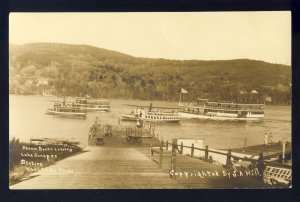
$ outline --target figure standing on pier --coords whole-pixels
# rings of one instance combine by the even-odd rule
[[[272,133],[270,133],[268,139],[268,144],[271,145],[272,143],[272,136],[273,138]]]
[[[259,179],[263,180],[263,175],[265,168],[264,160],[263,153],[261,153],[259,154],[258,163],[259,178]]]
[[[264,136],[264,141],[265,145],[268,145],[268,136],[266,132]]]

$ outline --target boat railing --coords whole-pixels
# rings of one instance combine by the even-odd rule
[[[102,101],[98,100],[100,101],[87,101],[87,104],[101,105],[108,105],[111,103],[108,101]]]
[[[60,110],[58,111],[65,112],[82,112],[82,113],[86,112],[86,109],[82,108],[74,107],[70,107],[60,106],[56,108]]]
[[[86,104],[101,105],[108,105],[110,104],[110,100],[100,100],[102,99],[97,100],[82,98],[77,98],[75,99],[76,103],[81,104]]]
[[[192,109],[196,110],[201,109],[213,109],[231,111],[243,110],[252,111],[263,111],[264,109],[264,107],[263,106],[251,107],[246,107],[245,105],[245,107],[227,106],[221,106],[207,105],[204,105],[200,106],[185,106],[182,108],[188,109]]]
[[[170,116],[175,116],[179,114],[176,112],[165,112],[153,111],[155,112],[151,111],[146,114],[151,115],[155,115]]]

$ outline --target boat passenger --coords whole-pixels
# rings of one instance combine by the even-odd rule
[[[268,136],[265,132],[264,139],[265,146],[266,145],[268,145]]]
[[[137,123],[136,123],[138,128],[142,127],[141,126],[140,121],[141,120],[137,119]]]

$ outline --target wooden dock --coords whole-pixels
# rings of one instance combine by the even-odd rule
[[[276,156],[282,154],[282,143],[273,143],[269,145],[263,145],[265,144],[250,146],[243,148],[239,148],[233,149],[230,151],[240,153],[259,156],[257,155],[262,152],[265,157]],[[286,153],[290,153],[291,151],[291,144],[289,141],[287,144],[286,142],[285,151]]]
[[[154,189],[173,188],[178,189],[187,188],[191,189],[228,188],[272,188],[272,185],[266,184],[258,175],[257,168],[253,168],[245,170],[241,168],[235,169],[231,168],[231,151],[226,152],[208,149],[208,147],[202,148],[196,148],[193,143],[191,146],[180,144],[175,140],[171,143],[160,141],[154,137],[149,133],[145,133],[139,129],[137,130],[110,130],[108,133],[107,126],[101,127],[96,121],[89,132],[89,145],[82,153],[57,162],[52,165],[32,174],[9,188],[14,189]],[[243,152],[258,151],[256,147],[244,148]],[[137,137],[141,138],[141,141],[129,141],[128,136]],[[216,159],[225,159],[225,164],[216,164]],[[143,135],[150,134],[146,139]],[[188,153],[184,153],[184,148],[188,151]],[[241,152],[237,148],[234,152]]]
[[[199,177],[178,177],[175,179],[171,179],[170,174],[171,163],[170,158],[170,152],[164,152],[163,168],[158,168],[158,164],[151,160],[150,155],[149,148],[137,146],[129,147],[121,147],[100,146],[96,147],[87,147],[84,152],[78,155],[56,162],[56,164],[45,168],[47,170],[37,172],[32,174],[25,180],[10,187],[12,189],[112,189],[139,189],[184,188],[253,188],[266,187],[266,185],[259,181],[254,177],[235,177],[214,176],[201,178]],[[225,170],[221,167],[198,159],[194,159],[183,155],[177,155],[178,166],[176,171],[188,172],[217,171],[221,174]]]

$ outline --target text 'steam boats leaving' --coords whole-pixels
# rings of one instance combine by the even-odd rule
[[[81,98],[77,97],[79,98],[75,98],[75,103],[73,103],[74,106],[79,107],[85,108],[88,111],[105,111],[109,112],[110,110],[110,101],[108,100],[101,100],[93,99]]]
[[[159,107],[152,107],[152,104],[150,104],[149,110],[145,110],[149,107],[145,106],[129,105],[128,106],[136,107],[135,108],[135,110],[128,114],[123,113],[121,116],[122,120],[129,121],[136,121],[140,119],[141,120],[148,122],[179,122],[180,118],[177,111],[175,109],[177,108]]]
[[[55,103],[53,107],[54,108],[49,108],[46,113],[50,115],[54,115],[69,116],[76,116],[85,117],[87,113],[87,110],[83,108],[77,107],[70,105],[64,105],[60,103]]]
[[[264,119],[264,104],[242,104],[230,102],[211,102],[207,99],[200,99],[198,98],[196,103],[178,103],[181,108],[179,115],[183,118],[194,118],[198,119],[217,120],[232,120],[253,121],[258,121]]]

